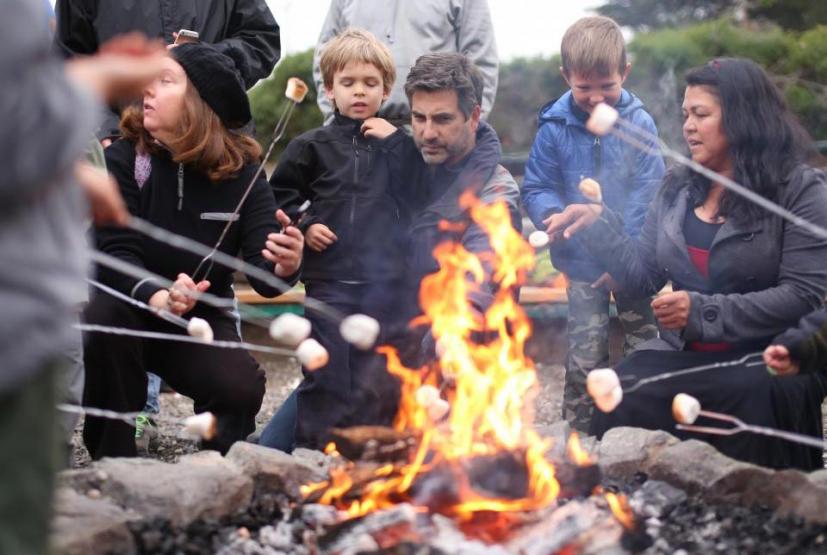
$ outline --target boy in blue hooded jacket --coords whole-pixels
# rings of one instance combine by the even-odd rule
[[[612,135],[600,137],[591,134],[584,126],[591,111],[601,102],[614,106],[623,118],[655,135],[658,130],[639,99],[622,88],[631,66],[626,59],[625,43],[620,28],[612,19],[597,16],[582,18],[567,30],[561,43],[562,74],[571,90],[542,108],[539,117],[539,128],[526,166],[522,199],[531,220],[538,229],[546,229],[548,218],[570,204],[588,202],[577,187],[581,180],[589,176],[601,184],[604,203],[623,216],[626,231],[633,237],[639,234],[649,204],[658,188],[664,172],[664,163],[659,155],[643,152]],[[588,371],[608,364],[609,295],[614,292],[618,316],[625,332],[624,352],[657,335],[649,299],[635,299],[625,296],[605,269],[574,238],[564,242],[555,242],[551,248],[552,263],[568,277],[568,348],[563,409],[563,415],[577,430],[586,431],[594,407],[584,387]]]

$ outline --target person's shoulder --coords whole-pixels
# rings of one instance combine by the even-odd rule
[[[135,144],[129,140],[122,138],[113,142],[111,145],[104,149],[104,157],[108,168],[116,167],[133,166],[136,156]]]
[[[520,194],[519,186],[511,173],[503,166],[498,164],[489,178],[480,191],[479,195],[481,200],[488,202],[499,199],[504,199],[508,201],[512,199],[518,199]]]
[[[625,118],[629,119],[638,124],[645,123],[650,123],[654,126],[654,120],[641,99],[632,92],[624,88],[621,93],[621,99],[615,107],[620,115]]]
[[[802,195],[807,192],[821,196],[827,195],[827,174],[824,170],[817,168],[805,163],[797,163],[790,171],[782,189],[782,195],[781,200],[783,205],[788,205],[792,203]]]

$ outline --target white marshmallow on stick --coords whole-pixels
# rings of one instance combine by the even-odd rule
[[[285,94],[286,97],[297,104],[303,101],[308,91],[308,86],[300,79],[296,77],[290,77],[287,82]]]
[[[368,350],[373,347],[380,331],[380,326],[377,320],[369,316],[362,314],[354,314],[348,316],[341,322],[339,330],[344,339],[358,348],[362,350]]]
[[[214,334],[210,325],[205,319],[194,317],[189,320],[187,327],[187,331],[190,336],[198,338],[208,343],[212,343],[214,339]]]
[[[580,182],[578,187],[581,193],[592,203],[602,204],[602,192],[600,184],[595,180],[591,178],[585,178]]]
[[[421,406],[427,409],[440,399],[440,392],[436,387],[426,384],[418,388],[415,394],[416,401]]]
[[[446,415],[450,412],[450,404],[444,399],[439,398],[426,408],[428,416],[432,422],[438,422],[444,419]]]
[[[604,103],[599,103],[592,111],[586,123],[586,128],[595,135],[603,136],[609,133],[619,118],[619,115],[616,109]]]
[[[599,410],[606,413],[612,412],[620,403],[623,397],[623,393],[618,376],[614,370],[609,368],[591,370],[587,377],[587,391],[594,401]]]
[[[295,346],[299,344],[309,336],[311,331],[311,324],[309,320],[295,314],[290,313],[286,313],[281,315],[272,321],[269,327],[270,337],[277,341],[291,346]]]
[[[312,338],[308,338],[301,342],[296,350],[296,354],[302,364],[307,370],[312,371],[316,370],[326,365],[329,359],[329,355],[327,351],[319,342]]]
[[[217,432],[217,418],[210,412],[205,412],[186,418],[184,424],[185,432],[193,436],[196,436],[206,440],[210,440],[214,438]]]
[[[546,231],[538,230],[533,232],[529,235],[528,240],[529,244],[535,249],[539,249],[545,247],[549,242],[549,237]]]
[[[684,393],[679,393],[673,398],[672,409],[673,416],[678,423],[688,425],[694,424],[701,412],[701,407],[700,403],[696,398]]]

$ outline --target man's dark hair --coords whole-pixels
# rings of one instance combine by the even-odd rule
[[[434,53],[424,55],[418,58],[408,74],[405,86],[405,92],[410,103],[414,93],[418,91],[434,92],[444,90],[453,90],[457,92],[459,108],[468,119],[476,106],[481,105],[484,87],[481,73],[468,57],[459,53]]]
[[[776,199],[779,186],[785,182],[795,165],[805,161],[813,153],[811,140],[789,109],[783,97],[764,70],[752,60],[738,58],[718,58],[687,72],[685,79],[687,85],[704,87],[718,97],[722,111],[722,124],[728,143],[735,181],[769,199]],[[760,212],[752,203],[727,191],[721,199],[720,215],[738,218],[758,216]]]

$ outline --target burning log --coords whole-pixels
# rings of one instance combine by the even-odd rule
[[[355,461],[363,460],[380,462],[389,461],[402,461],[407,460],[411,450],[416,444],[416,440],[410,433],[398,431],[392,428],[380,426],[357,426],[344,429],[337,428],[330,431],[329,440],[335,443],[337,451],[348,460]]]

